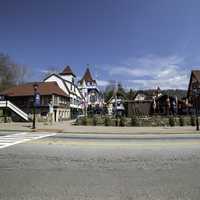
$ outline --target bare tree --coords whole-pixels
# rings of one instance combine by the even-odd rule
[[[22,84],[26,82],[27,80],[27,76],[28,76],[30,71],[29,71],[28,67],[27,67],[23,65],[13,64],[12,67],[12,72],[15,76],[14,75],[14,80],[15,84]]]
[[[47,67],[45,70],[44,69],[42,74],[43,78],[47,77],[52,74],[55,74],[53,73],[58,74],[59,73],[58,68],[54,66],[51,66]]]
[[[28,71],[26,67],[19,65],[15,63],[14,63],[8,55],[0,54],[0,91],[2,91],[14,85],[22,83],[25,81],[26,77]]]

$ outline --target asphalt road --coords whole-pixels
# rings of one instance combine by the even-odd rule
[[[167,135],[163,136],[155,135],[134,136],[128,135],[123,136],[117,135],[73,135],[58,134],[54,136],[36,140],[30,140],[26,142],[0,149],[0,199],[3,200],[90,200],[144,200],[171,200],[175,199],[180,200],[198,200],[200,197],[200,135]],[[8,135],[11,133],[0,133],[0,140],[2,136]]]

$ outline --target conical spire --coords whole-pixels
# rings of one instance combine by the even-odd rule
[[[157,92],[161,92],[161,90],[159,86],[157,88]]]
[[[66,66],[63,71],[63,72],[59,74],[61,75],[71,75],[75,77],[76,77],[72,70],[71,70],[70,66]]]
[[[92,82],[96,83],[97,82],[93,79],[91,74],[89,68],[87,68],[83,77],[80,81],[81,82],[85,81],[86,82]]]

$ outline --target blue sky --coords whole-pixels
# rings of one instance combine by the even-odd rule
[[[32,76],[29,78],[33,80],[41,79],[43,70],[44,71],[49,67],[55,67],[59,70],[63,69],[64,65],[70,65],[78,77],[82,76],[87,64],[90,64],[91,71],[98,80],[99,85],[106,85],[109,80],[119,80],[126,87],[136,89],[156,88],[159,85],[161,89],[172,88],[187,88],[191,69],[200,69],[200,14],[199,10],[200,4],[200,0],[86,0],[61,0],[57,1],[49,0],[0,0],[0,23],[1,27],[0,32],[0,52],[8,54],[18,63],[23,64],[32,71]]]

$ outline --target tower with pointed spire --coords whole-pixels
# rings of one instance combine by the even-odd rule
[[[97,107],[101,107],[102,99],[100,93],[100,91],[97,85],[97,83],[95,79],[93,79],[92,75],[88,67],[87,67],[85,72],[81,80],[78,82],[79,88],[81,91],[86,100],[86,103],[88,107],[93,107],[91,108]]]
[[[79,81],[80,85],[84,85],[85,84],[87,86],[97,86],[96,80],[93,79],[91,74],[89,68],[87,68],[81,80]]]
[[[71,119],[75,118],[78,114],[83,113],[83,109],[82,102],[86,101],[85,100],[82,94],[77,85],[75,80],[76,76],[73,72],[70,66],[67,65],[61,73],[57,74],[53,73],[44,79],[45,82],[57,82],[58,86],[66,93],[68,102],[68,108],[69,109],[65,110],[64,106],[62,110],[59,110],[56,114],[56,115],[61,116],[65,115],[66,112],[69,119],[70,117]],[[55,97],[53,101],[57,102],[56,103],[60,102],[60,104],[64,104],[65,103],[63,99],[61,98],[57,98]]]
[[[65,80],[72,82],[74,82],[74,80],[76,77],[76,76],[73,72],[69,65],[67,65],[64,69],[59,75]]]

